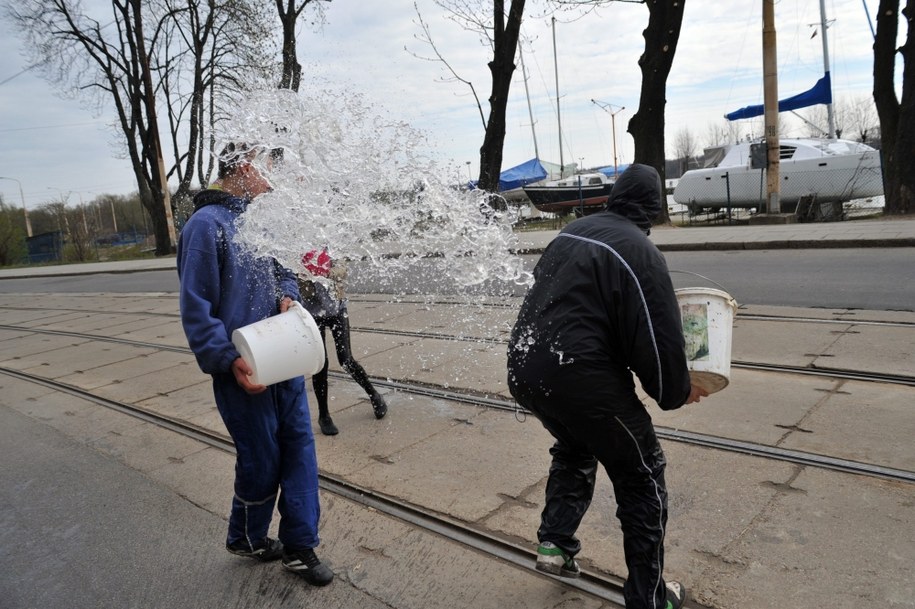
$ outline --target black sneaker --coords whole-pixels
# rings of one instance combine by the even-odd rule
[[[330,416],[331,415],[325,416],[319,416],[318,420],[320,429],[322,434],[330,436],[336,435],[340,432],[337,427]]]
[[[580,577],[580,568],[576,561],[563,550],[551,542],[543,542],[538,546],[537,555],[536,569],[544,572],[563,577],[576,578]]]
[[[263,562],[267,562],[277,560],[283,556],[283,545],[279,540],[273,539],[268,537],[252,544],[248,540],[244,539],[226,545],[227,551],[238,556],[253,558]]]
[[[666,582],[666,604],[665,609],[679,609],[684,605],[686,598],[686,589],[679,582]]]
[[[381,419],[386,416],[388,409],[387,405],[382,396],[376,392],[370,396],[370,399],[376,419]]]
[[[300,575],[310,584],[316,586],[324,586],[330,584],[334,577],[334,573],[318,559],[313,549],[307,549],[295,552],[284,552],[283,559],[283,566],[287,569]]]

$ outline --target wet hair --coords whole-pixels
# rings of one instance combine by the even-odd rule
[[[245,143],[229,143],[223,148],[218,157],[218,178],[223,179],[233,174],[239,166],[253,158],[257,151],[255,147]]]

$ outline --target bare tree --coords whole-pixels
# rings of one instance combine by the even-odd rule
[[[688,127],[684,127],[677,131],[673,143],[673,148],[674,158],[680,162],[681,169],[680,171],[681,175],[690,168],[690,164],[693,163],[698,149],[698,140]]]
[[[899,20],[899,0],[880,0],[877,15],[877,25],[874,46],[874,83],[873,94],[879,116],[885,192],[885,214],[915,214],[915,25],[915,0],[907,0],[905,8],[901,11],[907,22],[908,29],[905,43],[897,49],[896,43]],[[902,56],[904,64],[901,101],[897,98],[894,80],[897,53]]]
[[[161,156],[155,124],[155,103],[150,88],[149,67],[145,51],[147,44],[141,26],[143,18],[141,0],[111,0],[112,20],[104,25],[82,11],[80,3],[70,0],[29,0],[7,3],[7,12],[23,33],[35,62],[40,62],[45,76],[66,94],[94,93],[97,108],[105,102],[113,104],[117,113],[117,123],[131,163],[141,199],[151,218],[155,234],[157,256],[172,252],[168,213],[165,206],[167,185],[158,163]]]
[[[155,0],[157,27],[154,37],[153,68],[158,77],[160,98],[166,110],[174,162],[167,175],[178,177],[178,186],[173,199],[180,215],[188,201],[195,176],[203,186],[209,182],[214,168],[214,126],[226,116],[225,106],[236,98],[251,81],[260,81],[268,78],[275,64],[271,31],[273,15],[255,0]]]
[[[312,25],[322,25],[325,17],[323,2],[328,3],[332,0],[275,0],[277,10],[282,26],[282,76],[278,88],[299,91],[302,68],[297,59],[296,28],[297,22],[305,8],[310,5],[313,7],[314,20]]]
[[[476,32],[492,50],[493,58],[488,64],[491,76],[490,110],[488,119],[484,121],[485,129],[484,140],[480,150],[480,170],[477,188],[493,193],[498,191],[506,126],[506,110],[511,82],[515,67],[514,58],[516,54],[525,4],[525,0],[512,0],[507,14],[504,0],[493,0],[491,13],[485,0],[434,0],[436,4],[448,12],[450,18],[467,30]],[[422,39],[430,44],[437,56],[458,80],[472,86],[469,81],[459,78],[452,68],[441,56],[433,44],[427,28],[419,17],[426,38]],[[495,198],[491,200],[494,205],[500,203]]]
[[[707,148],[717,147],[738,141],[741,136],[740,124],[724,120],[724,123],[720,122],[710,122],[707,127],[705,146]]]

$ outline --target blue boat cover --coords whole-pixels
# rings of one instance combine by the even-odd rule
[[[832,103],[830,72],[826,71],[823,77],[809,90],[788,98],[778,101],[778,111],[783,112],[820,104],[828,104]],[[764,114],[764,105],[754,105],[745,107],[725,115],[725,118],[731,121],[759,116]]]
[[[542,180],[547,177],[547,172],[536,157],[526,162],[511,168],[505,170],[500,173],[499,187],[499,191],[503,192],[524,186],[528,184]],[[476,188],[477,181],[475,180],[469,183],[471,189]]]
[[[629,164],[619,164],[615,171],[613,166],[602,167],[597,169],[597,171],[604,174],[609,177],[614,178],[626,170],[629,166]]]

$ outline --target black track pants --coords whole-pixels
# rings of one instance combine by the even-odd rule
[[[555,392],[549,400],[540,396],[523,399],[521,404],[533,412],[556,440],[550,451],[553,458],[547,483],[545,504],[538,533],[539,542],[550,541],[573,556],[582,549],[575,533],[592,499],[598,462],[603,466],[612,483],[618,508],[617,514],[624,536],[624,552],[629,574],[624,589],[627,609],[662,609],[665,605],[663,570],[663,544],[667,518],[667,495],[664,477],[666,461],[645,408],[633,397],[626,406],[620,406],[613,401],[595,399],[595,392],[572,399],[567,394],[558,401]]]

